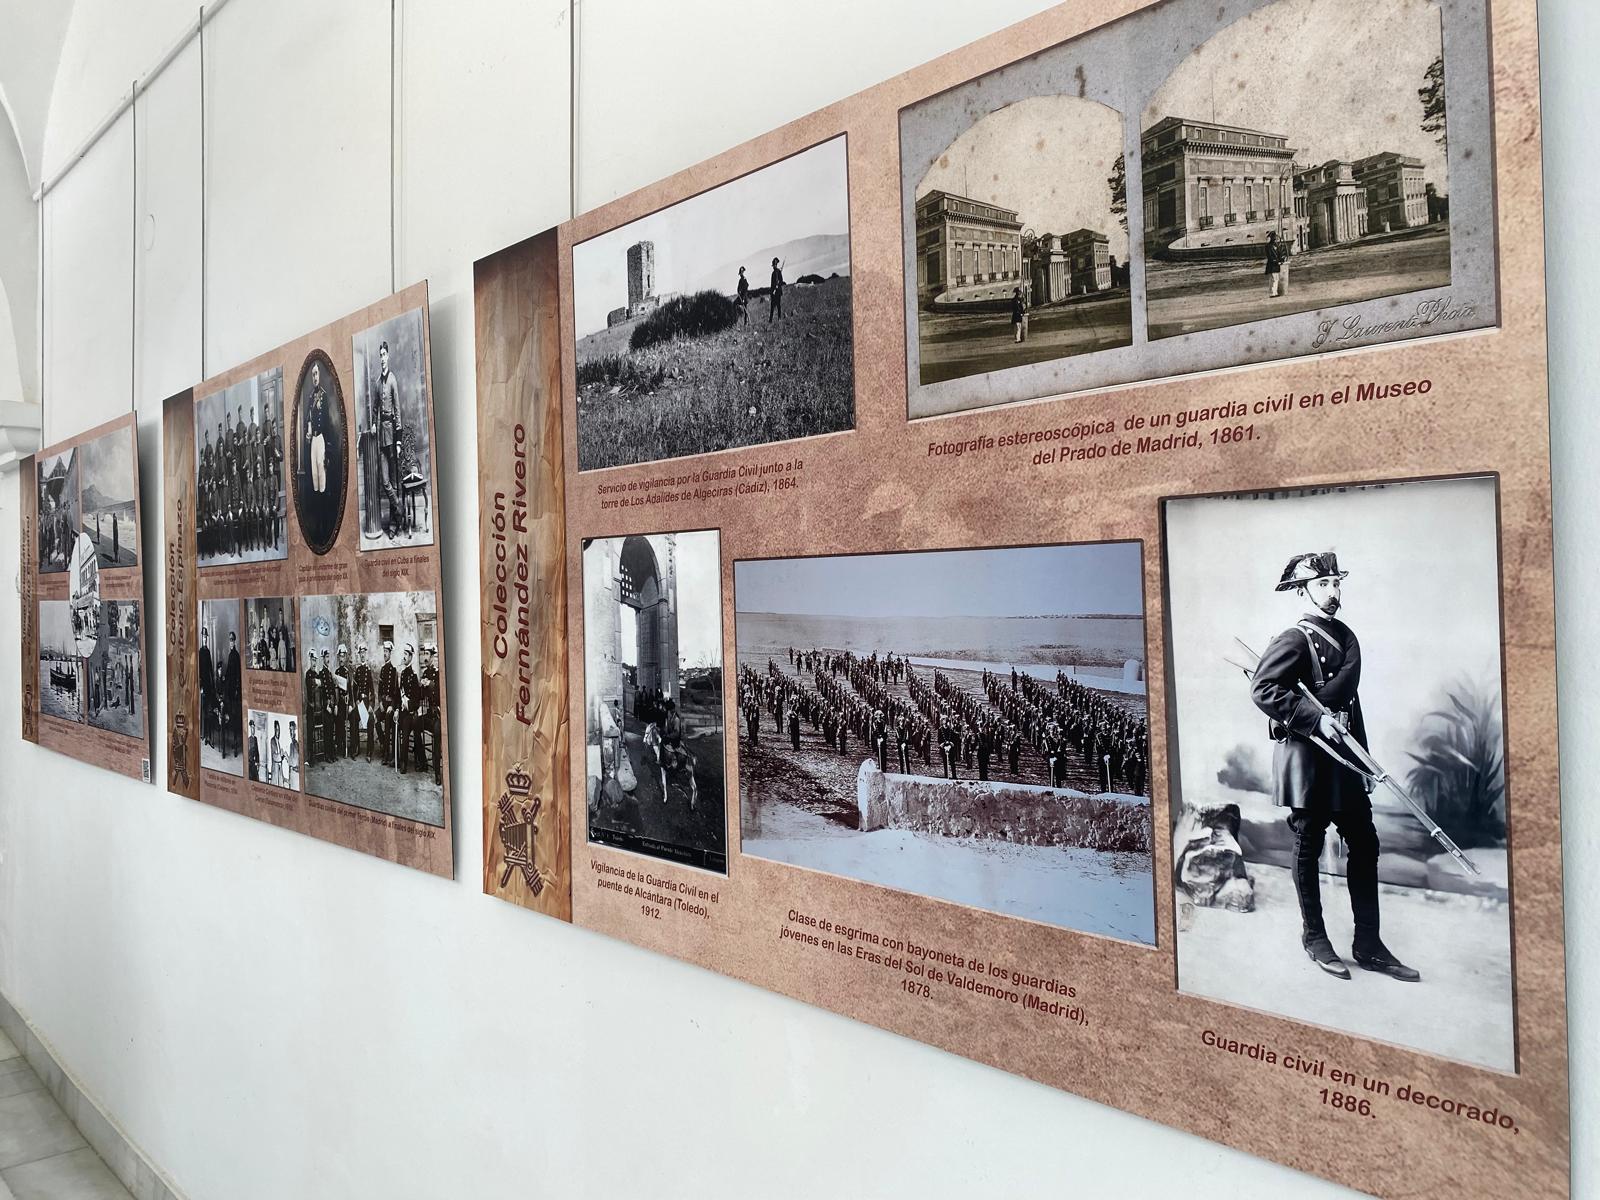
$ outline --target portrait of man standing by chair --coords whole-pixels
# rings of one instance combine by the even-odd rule
[[[358,500],[361,520],[360,548],[364,551],[430,545],[434,541],[432,525],[432,463],[426,311],[419,307],[355,334],[352,340],[357,389]]]

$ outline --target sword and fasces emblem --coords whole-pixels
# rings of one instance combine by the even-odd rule
[[[533,780],[518,762],[505,776],[506,785],[498,802],[498,830],[505,862],[499,885],[502,890],[506,887],[514,871],[520,870],[525,883],[536,898],[546,886],[554,883],[553,876],[537,867],[535,843],[538,832],[536,820],[543,803],[539,796],[529,796]]]

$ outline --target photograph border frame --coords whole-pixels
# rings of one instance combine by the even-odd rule
[[[298,488],[291,479],[289,489],[293,497],[297,528],[307,549],[317,556],[324,556],[336,546],[342,533],[350,482],[349,423],[345,416],[343,386],[331,357],[323,347],[317,346],[308,352],[297,374],[294,398],[295,437],[292,442],[294,449],[294,476],[298,478],[300,453],[298,430],[302,414],[301,394],[310,368],[315,364],[325,369],[331,381],[340,412],[340,418],[345,426],[340,455],[343,465],[343,477],[339,493],[338,510],[331,536],[323,543],[314,542],[306,532],[306,520]]]

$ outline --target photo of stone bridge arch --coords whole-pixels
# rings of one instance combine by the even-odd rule
[[[585,713],[590,840],[714,870],[725,870],[726,842],[722,749],[720,550],[715,530],[593,539],[584,547],[585,641]]]

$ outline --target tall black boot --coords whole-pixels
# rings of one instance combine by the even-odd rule
[[[1325,929],[1320,888],[1319,862],[1325,838],[1328,818],[1315,816],[1301,809],[1291,810],[1287,822],[1296,835],[1293,874],[1302,917],[1302,947],[1316,966],[1334,977],[1347,980],[1351,978],[1349,970],[1334,950]]]

